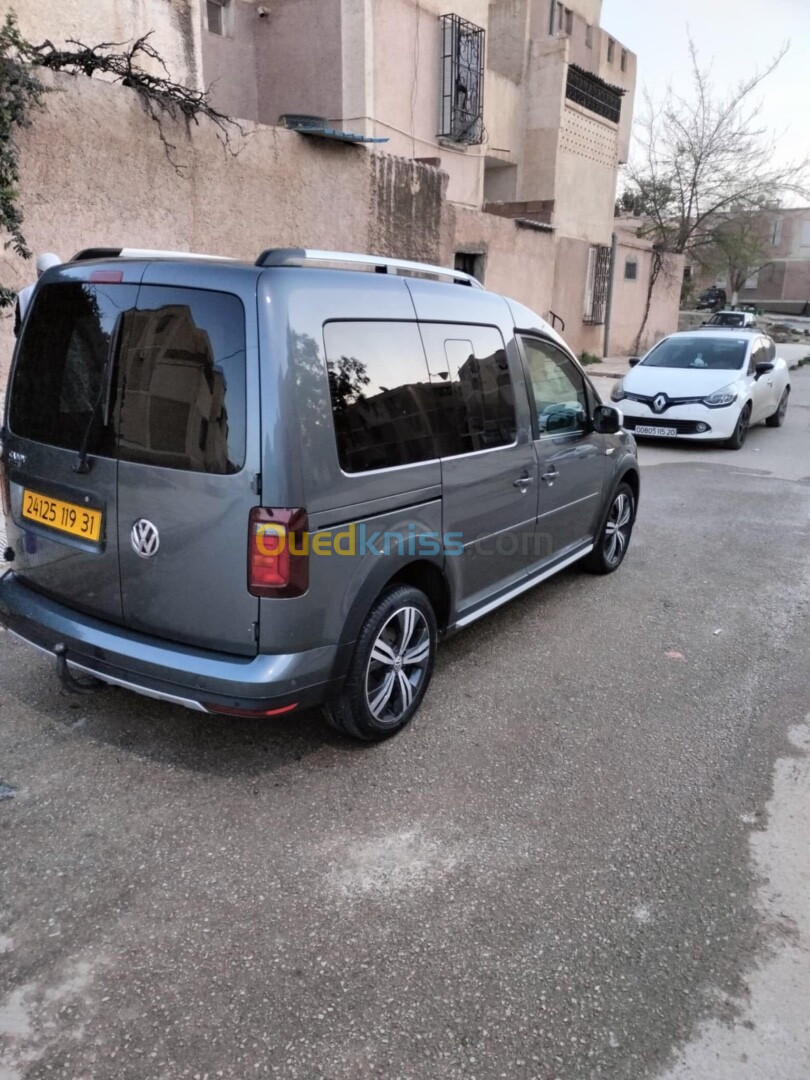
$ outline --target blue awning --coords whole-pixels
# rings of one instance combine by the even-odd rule
[[[286,114],[279,117],[278,125],[301,134],[331,139],[348,143],[385,143],[389,141],[389,137],[373,137],[329,127],[328,122],[324,118],[297,114]]]

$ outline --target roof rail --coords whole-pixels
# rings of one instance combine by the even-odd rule
[[[471,275],[461,271],[425,263],[364,254],[296,248],[265,249],[256,261],[256,265],[261,267],[304,266],[327,263],[345,264],[352,267],[364,266],[373,267],[376,273],[397,273],[435,277],[447,277],[460,284],[477,288],[483,288],[480,282]]]
[[[201,258],[219,261],[235,261],[229,257],[179,251],[152,249],[106,247],[89,247],[81,250],[74,255],[71,262],[79,262],[100,259],[127,258],[136,259],[167,258],[180,260]]]

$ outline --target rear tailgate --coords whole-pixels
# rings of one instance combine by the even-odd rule
[[[119,433],[118,520],[123,622],[132,629],[187,644],[235,654],[257,654],[259,601],[247,591],[247,541],[250,510],[261,501],[256,493],[260,446],[255,274],[234,269],[203,274],[193,267],[154,263],[147,267],[118,367]]]

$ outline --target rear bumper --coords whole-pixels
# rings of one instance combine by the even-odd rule
[[[91,674],[104,682],[125,687],[145,695],[210,713],[219,707],[260,713],[318,704],[341,684],[335,676],[339,660],[345,660],[337,646],[329,646],[303,652],[242,657],[188,647],[140,634],[78,613],[25,587],[11,570],[0,579],[0,621],[14,636],[53,656],[56,644],[65,645],[68,667]]]

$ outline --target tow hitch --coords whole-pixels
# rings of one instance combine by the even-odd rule
[[[59,643],[54,646],[54,652],[56,657],[57,673],[62,684],[68,692],[78,694],[90,694],[104,688],[106,684],[102,681],[91,676],[86,678],[78,678],[71,673],[67,665],[67,646],[63,643]]]

